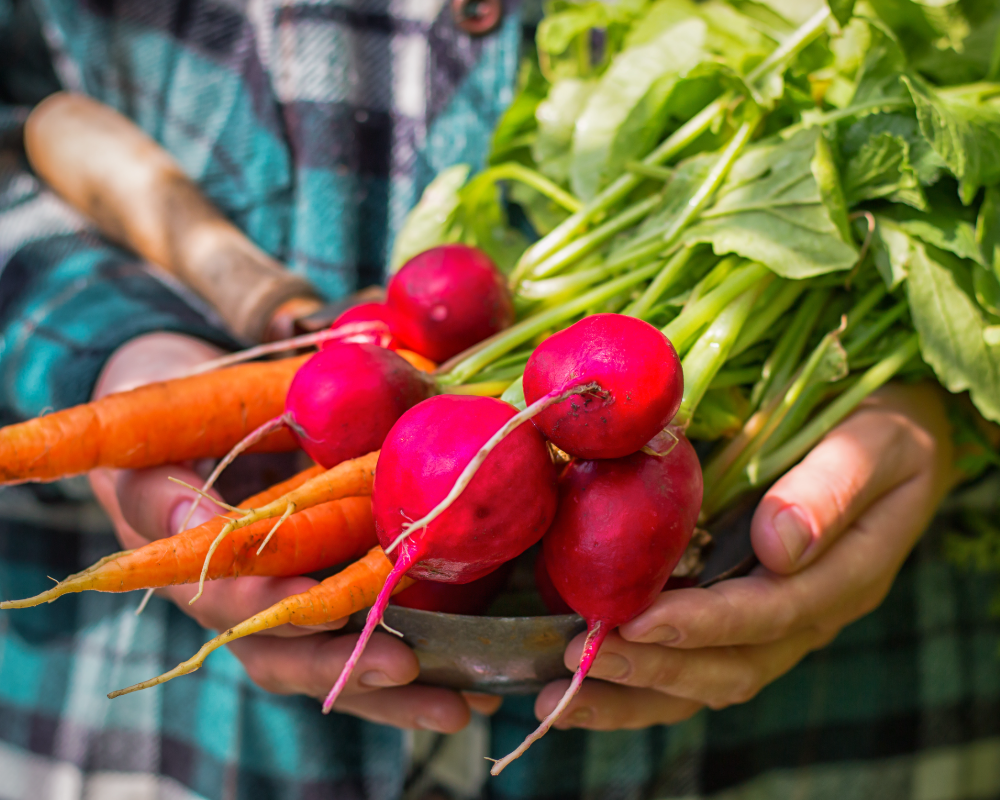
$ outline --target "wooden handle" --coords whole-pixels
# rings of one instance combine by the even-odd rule
[[[261,341],[276,310],[297,298],[319,307],[315,292],[306,280],[290,272],[252,243],[209,202],[168,153],[129,120],[112,109],[85,96],[57,92],[35,107],[25,124],[25,146],[31,166],[63,199],[94,220],[102,233],[176,276],[206,299],[217,310],[236,336],[247,341]]]

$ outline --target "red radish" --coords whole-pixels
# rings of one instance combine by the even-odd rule
[[[617,314],[595,314],[553,335],[537,347],[527,363],[523,378],[524,400],[530,405],[576,383],[596,383],[600,388],[595,392],[575,394],[540,411],[533,419],[535,425],[558,447],[569,454],[586,459],[621,457],[635,452],[667,426],[678,410],[683,394],[683,375],[680,361],[670,341],[658,329],[639,319]]]
[[[535,584],[543,603],[549,612],[554,615],[562,615],[574,613],[572,609],[562,598],[554,586],[546,568],[543,551],[539,551],[534,568]]]
[[[478,615],[484,612],[504,587],[514,566],[514,561],[509,561],[483,577],[469,583],[462,584],[446,583],[436,581],[420,580],[392,597],[391,604],[414,609],[453,614]]]
[[[399,539],[425,527],[457,500],[489,452],[526,421],[537,417],[536,426],[562,451],[581,458],[615,458],[638,451],[667,425],[679,409],[683,394],[683,373],[680,361],[670,341],[658,330],[642,320],[618,314],[597,314],[584,319],[540,343],[527,362],[523,383],[527,406],[491,437],[463,471],[447,496],[422,518],[413,522]]]
[[[436,247],[414,256],[393,276],[388,286],[386,303],[397,318],[392,330],[406,347],[440,363],[512,324],[514,320],[514,307],[506,282],[490,258],[480,250],[461,244],[450,244]]]
[[[386,304],[373,302],[360,304],[349,308],[334,320],[329,329],[330,333],[350,334],[356,330],[349,340],[366,341],[394,350],[400,349],[404,345],[394,336],[398,324],[394,313]],[[336,346],[343,338],[327,338],[319,343],[320,349]]]
[[[433,380],[396,353],[373,344],[339,343],[313,354],[297,371],[289,387],[285,402],[285,412],[256,429],[226,455],[218,464],[202,487],[202,494],[211,487],[225,468],[241,453],[274,430],[287,426],[303,450],[320,465],[329,469],[344,461],[379,449],[388,432],[406,410],[433,394],[436,390]],[[225,534],[221,533],[211,546],[206,557],[197,599],[200,595],[211,558]],[[189,509],[181,528],[185,528],[197,504],[197,500]],[[294,506],[290,505],[285,515],[295,512]]]
[[[641,451],[619,459],[572,462],[561,477],[559,507],[555,521],[543,540],[544,561],[555,588],[568,605],[587,620],[588,632],[578,669],[560,703],[515,751],[493,765],[492,774],[497,775],[549,729],[577,693],[609,631],[644,611],[658,596],[682,556],[694,530],[702,499],[702,475],[695,451],[683,435],[667,429]]]
[[[409,537],[399,536],[412,519],[425,515],[452,489],[459,474],[479,452],[484,442],[516,415],[516,409],[502,401],[487,397],[440,395],[424,401],[406,412],[391,430],[382,447],[375,476],[372,499],[377,535],[395,565],[371,610],[359,642],[322,707],[328,712],[343,689],[374,628],[379,624],[393,588],[405,574],[418,579],[464,584],[482,577],[517,556],[539,540],[552,521],[557,501],[555,469],[542,436],[531,426],[521,426],[500,444],[494,457],[486,459],[462,498],[420,530]],[[405,538],[398,550],[394,545]]]

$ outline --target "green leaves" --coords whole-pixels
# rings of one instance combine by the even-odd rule
[[[947,95],[935,91],[921,79],[904,76],[904,81],[915,103],[921,131],[960,182],[960,197],[966,205],[971,203],[980,187],[1000,182],[1000,108],[959,95]]]
[[[829,6],[834,17],[841,26],[845,26],[853,15],[856,0],[828,0]]]
[[[570,184],[575,194],[585,200],[591,199],[606,180],[606,170],[612,145],[619,128],[655,81],[663,75],[683,73],[695,66],[704,56],[703,48],[707,26],[699,18],[690,18],[667,29],[647,44],[627,48],[615,58],[587,99],[585,108],[576,120],[572,143],[572,156],[569,171]]]
[[[863,144],[857,155],[847,163],[844,173],[844,192],[849,206],[867,200],[885,198],[921,208],[926,207],[926,200],[921,190],[918,176],[910,161],[909,144],[900,136],[884,131]]]
[[[563,183],[568,179],[571,155],[570,148],[577,119],[585,108],[588,100],[596,85],[594,81],[575,78],[568,78],[557,82],[552,86],[547,98],[537,106],[536,115],[538,130],[532,153],[539,170],[555,181]]]
[[[684,236],[685,243],[705,242],[711,244],[717,253],[736,253],[748,259],[762,263],[781,276],[798,279],[851,268],[857,257],[856,249],[845,241],[824,202],[813,168],[820,133],[815,129],[806,129],[786,140],[774,139],[754,145],[735,163],[714,202]]]
[[[1000,344],[988,344],[984,335],[989,323],[981,308],[970,295],[971,277],[965,264],[947,253],[911,238],[907,288],[912,318],[920,337],[921,353],[946,388],[955,393],[967,390],[978,409],[987,418],[1000,422]]]
[[[461,202],[459,191],[467,180],[470,170],[469,165],[459,164],[444,170],[427,186],[417,204],[411,211],[395,239],[390,258],[390,272],[394,272],[412,257],[423,251],[439,244],[454,240],[450,232],[454,224],[457,211]]]

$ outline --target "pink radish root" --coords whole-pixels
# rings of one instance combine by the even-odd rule
[[[402,549],[382,588],[369,612],[364,629],[351,654],[344,666],[337,680],[324,701],[322,708],[324,714],[329,713],[337,699],[343,691],[372,634],[382,621],[385,610],[396,586],[414,562],[418,561],[421,556],[417,547]]]
[[[598,620],[589,628],[581,656],[580,663],[569,686],[557,705],[541,723],[537,729],[527,737],[518,748],[502,759],[495,761],[490,773],[494,776],[500,775],[503,769],[529,749],[533,743],[544,736],[565,710],[579,691],[585,678],[589,672],[601,646],[611,629],[604,621]]]

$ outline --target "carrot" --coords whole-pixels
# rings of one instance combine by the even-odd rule
[[[218,550],[210,562],[207,577],[213,579],[243,575],[291,576],[322,569],[360,555],[377,542],[369,497],[345,498],[316,506],[294,516],[258,555],[259,546],[270,533],[271,525],[266,521],[246,528],[240,536],[231,537],[229,546]],[[105,559],[89,569],[70,577],[38,596],[29,599],[0,603],[0,609],[28,607],[51,601],[65,594],[89,590],[117,592],[161,587],[198,581],[206,551],[228,518],[215,518],[202,525]],[[273,497],[274,493],[318,471],[314,468],[250,500]]]
[[[164,683],[175,677],[193,672],[200,668],[209,654],[220,647],[242,637],[274,628],[286,624],[293,624],[305,626],[322,624],[342,618],[370,606],[384,584],[392,566],[380,547],[374,546],[363,558],[303,593],[286,598],[207,642],[194,656],[163,675],[109,694],[109,699]],[[397,592],[412,585],[413,579],[404,577],[397,588]]]
[[[285,398],[294,374],[306,356],[277,361],[242,365],[212,373],[152,384],[0,429],[0,484],[55,480],[101,467],[141,468],[199,458],[224,456],[233,446],[266,421],[283,413]],[[287,431],[279,431],[257,445],[257,451],[296,450],[297,444]]]

